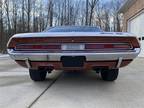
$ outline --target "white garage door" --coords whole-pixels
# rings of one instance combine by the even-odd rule
[[[144,12],[142,12],[142,13],[133,18],[129,20],[128,25],[128,32],[135,33],[133,34],[137,35],[138,39],[139,38],[141,45],[142,49],[140,55],[138,56],[143,56],[144,58]]]

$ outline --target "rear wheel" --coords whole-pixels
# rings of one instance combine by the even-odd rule
[[[52,73],[52,70],[54,69],[49,69],[47,70],[48,74]]]
[[[101,71],[101,76],[103,80],[108,81],[113,81],[117,79],[119,71],[119,69],[104,69],[102,70]]]
[[[29,73],[30,77],[33,81],[44,81],[46,77],[47,71],[45,70],[41,70],[29,69]]]

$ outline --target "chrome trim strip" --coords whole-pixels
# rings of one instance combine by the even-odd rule
[[[123,52],[119,52],[103,53],[42,53],[44,52],[38,53],[22,53],[16,52],[12,49],[8,49],[8,52],[11,58],[15,60],[26,60],[27,57],[30,61],[60,61],[61,56],[85,56],[87,61],[95,61],[99,60],[97,61],[108,60],[118,60],[121,56],[124,59],[133,59],[138,56],[138,55],[140,52],[140,48],[135,48],[134,50],[130,51]]]

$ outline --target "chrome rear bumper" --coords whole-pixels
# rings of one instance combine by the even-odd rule
[[[129,59],[133,59],[138,56],[138,55],[140,52],[140,48],[135,48],[135,49],[130,51],[124,52],[120,52],[104,53],[26,53],[16,52],[12,49],[8,49],[8,53],[12,59],[17,60],[27,60],[27,59],[31,61],[60,61],[62,55],[63,56],[84,56],[86,57],[86,61],[96,61],[111,60],[119,60],[121,58],[126,60]]]

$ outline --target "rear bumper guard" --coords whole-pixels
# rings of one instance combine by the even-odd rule
[[[31,64],[28,58],[26,58],[25,61],[26,66],[30,69],[31,68]]]
[[[119,68],[121,65],[123,58],[121,56],[118,60],[118,62],[116,67]]]

